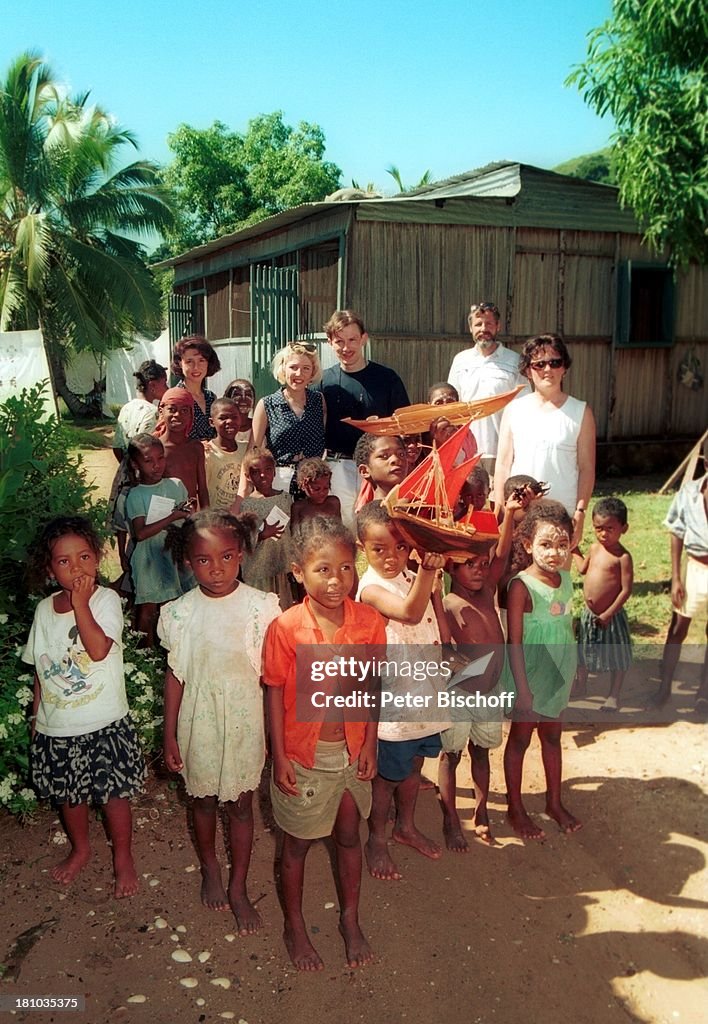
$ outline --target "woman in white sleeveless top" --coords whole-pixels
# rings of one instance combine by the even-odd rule
[[[530,380],[534,389],[532,394],[515,400],[506,407],[501,423],[494,486],[496,507],[504,507],[503,488],[507,478],[518,473],[527,474],[550,485],[549,497],[561,502],[574,520],[576,542],[582,532],[583,521],[595,482],[595,448],[596,432],[594,416],[587,404],[564,393],[562,387],[563,378],[571,364],[571,358],[561,337],[552,333],[531,338],[522,349],[520,369]]]

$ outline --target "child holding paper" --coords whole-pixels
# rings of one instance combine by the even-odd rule
[[[244,551],[242,563],[242,577],[246,584],[264,592],[276,592],[284,611],[293,604],[293,596],[287,574],[290,567],[289,549],[285,529],[290,519],[292,499],[289,493],[273,488],[276,470],[274,457],[268,449],[255,447],[246,452],[242,465],[242,474],[251,483],[252,491],[242,502],[240,514],[251,513],[256,531],[253,537],[253,554]]]
[[[129,465],[134,481],[125,501],[125,513],[135,545],[131,558],[131,569],[135,593],[135,628],[147,636],[146,646],[156,646],[156,628],[160,605],[181,596],[183,590],[176,566],[164,548],[165,530],[172,523],[185,519],[189,514],[187,490],[180,479],[164,477],[166,457],[162,442],[154,435],[142,433],[132,438],[128,446]]]

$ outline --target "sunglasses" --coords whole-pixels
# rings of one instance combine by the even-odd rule
[[[531,369],[538,371],[540,371],[548,367],[552,369],[558,369],[564,366],[564,360],[561,358],[552,358],[550,359],[533,361],[529,364]]]
[[[303,350],[309,353],[313,353],[317,351],[317,346],[314,342],[300,341],[296,341],[294,342],[289,342],[287,347],[296,351]]]
[[[493,303],[487,302],[478,303],[472,304],[470,308],[470,314],[481,312],[491,312],[498,319],[500,319],[500,312],[498,307]]]

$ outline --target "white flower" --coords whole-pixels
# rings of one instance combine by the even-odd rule
[[[7,739],[8,735],[7,728],[4,722],[0,722],[0,739]]]
[[[17,681],[21,683],[32,683],[32,675],[25,673],[17,677]]]
[[[6,614],[0,614],[0,624],[6,624],[8,621],[8,615]]]
[[[126,675],[136,671],[136,665],[128,662],[129,663],[124,663],[124,670]]]
[[[33,691],[27,687],[22,687],[17,690],[15,696],[20,706],[24,707],[31,703],[33,698]]]
[[[19,713],[12,713],[7,716],[7,723],[10,725],[16,725],[20,724],[25,720],[23,715]]]
[[[31,789],[27,788],[20,789],[18,796],[24,801],[32,803],[36,801],[36,796],[35,792]]]

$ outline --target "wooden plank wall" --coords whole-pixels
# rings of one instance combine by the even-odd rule
[[[564,335],[574,362],[567,379],[568,392],[590,403],[596,416],[599,437],[613,440],[651,436],[698,437],[705,428],[708,381],[708,268],[692,268],[677,280],[676,344],[671,348],[614,349],[613,334],[617,307],[615,262],[628,259],[651,261],[652,257],[637,236],[602,232],[428,224],[357,222],[353,226],[348,245],[347,304],[361,312],[372,336],[372,357],[398,370],[413,401],[423,400],[429,384],[446,378],[453,355],[470,344],[465,319],[470,301],[483,298],[496,301],[502,312],[504,342],[517,351],[532,334],[553,331]],[[692,344],[707,380],[701,391],[691,391],[676,382],[678,366]]]

